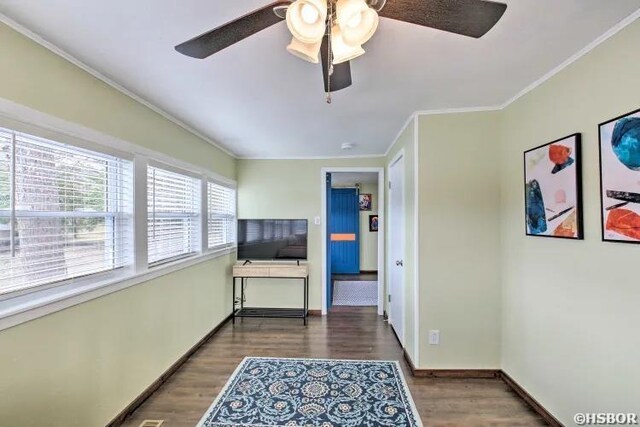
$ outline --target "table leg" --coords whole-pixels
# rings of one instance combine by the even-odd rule
[[[308,305],[308,276],[304,278],[304,290],[303,317],[305,327],[307,325]]]
[[[235,290],[236,280],[235,276],[232,280],[233,295],[232,300],[232,324],[235,324],[235,297],[236,293]]]
[[[244,307],[244,291],[245,285],[248,281],[248,278],[242,278],[241,289],[240,305],[241,311]]]

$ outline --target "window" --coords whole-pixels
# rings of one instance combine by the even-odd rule
[[[0,128],[0,295],[64,280],[117,269],[132,263],[132,187],[132,162],[115,157]]]
[[[235,189],[223,186],[209,181],[207,184],[208,206],[208,248],[222,248],[232,246],[236,241],[236,195]]]
[[[197,178],[156,167],[150,166],[147,168],[148,208],[148,264],[152,266],[175,260],[195,254],[199,250],[200,242],[201,181]]]

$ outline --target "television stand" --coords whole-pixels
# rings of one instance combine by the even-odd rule
[[[284,318],[302,318],[305,326],[307,324],[308,310],[309,280],[309,273],[308,264],[300,265],[299,260],[296,264],[265,263],[255,264],[237,264],[233,266],[233,280],[232,323],[235,324],[235,317],[241,317]],[[255,307],[244,307],[244,288],[249,278],[277,279],[282,280],[287,279],[302,280],[303,288],[303,301],[302,308],[277,308]],[[240,300],[236,303],[236,285],[237,279],[240,279]]]

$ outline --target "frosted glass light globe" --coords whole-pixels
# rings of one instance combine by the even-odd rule
[[[347,45],[354,46],[360,46],[368,41],[373,35],[378,27],[379,17],[376,11],[367,5],[366,0],[338,0],[336,7],[337,22],[342,32],[342,38]]]
[[[287,26],[294,38],[303,43],[310,44],[314,44],[322,40],[325,33],[326,26],[325,22],[327,13],[327,0],[296,0],[287,8],[286,19]]]
[[[301,16],[304,22],[308,24],[313,24],[318,21],[319,15],[319,11],[314,7],[307,3],[302,6],[301,11]]]
[[[357,28],[360,24],[362,20],[362,14],[360,13],[356,13],[347,21],[347,26],[351,28]]]

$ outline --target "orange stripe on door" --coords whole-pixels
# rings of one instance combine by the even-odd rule
[[[332,233],[330,237],[332,242],[333,241],[355,241],[356,239],[356,234],[354,233],[346,233],[342,234],[338,233]]]

